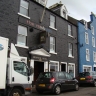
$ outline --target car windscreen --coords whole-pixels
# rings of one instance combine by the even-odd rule
[[[38,78],[38,79],[43,78],[51,78],[52,77],[52,73],[48,72],[43,72],[45,73],[40,73],[40,74]]]
[[[88,72],[82,72],[84,73],[79,73],[79,76],[81,77],[84,76],[82,77],[86,76],[89,76],[91,74]]]

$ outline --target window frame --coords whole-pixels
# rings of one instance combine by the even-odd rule
[[[68,45],[68,57],[73,57],[73,44],[69,42]],[[70,56],[70,52],[71,50],[71,54]],[[71,48],[70,46],[71,44]]]
[[[28,33],[28,28],[24,26],[21,25],[18,25],[18,29],[17,40],[17,45],[26,46],[27,44],[27,35],[24,35],[21,33],[20,35],[19,30],[20,26],[23,28],[23,27],[26,28],[26,32],[27,30],[26,34]],[[26,39],[25,40],[24,44],[20,44],[23,42],[19,43],[18,40],[19,35],[20,36],[22,36]]]
[[[55,53],[56,51],[56,37],[50,36],[50,52]],[[51,39],[51,38],[53,38],[53,41],[52,42],[55,42],[53,43],[55,44],[51,43]],[[52,45],[53,50],[52,52],[51,47]],[[54,48],[55,48],[55,49],[54,50]]]
[[[56,16],[55,16],[51,14],[50,15],[50,27],[55,28],[56,28]],[[51,16],[54,17],[54,20],[52,20]],[[52,26],[53,23],[55,25],[53,26]],[[51,23],[52,23],[52,24],[51,24]]]
[[[70,69],[69,67],[73,67],[74,68],[73,72],[74,70],[73,75],[74,78],[75,76],[75,63],[68,63],[68,73],[70,74],[69,68]]]
[[[91,26],[91,31],[94,36],[94,28],[95,27]]]
[[[50,71],[50,67],[51,65],[55,66],[57,64],[58,69],[56,70],[59,71],[59,61],[51,61],[50,59],[49,66],[49,72],[52,72]],[[54,72],[55,72],[55,71],[54,70]]]
[[[84,22],[84,27],[87,31],[88,27],[87,22],[85,20]]]
[[[92,35],[92,46],[95,47],[95,39]]]
[[[96,52],[93,51],[93,61],[96,62]]]
[[[89,49],[86,49],[86,61],[90,61],[90,53]]]
[[[23,62],[19,61],[13,61],[13,67],[14,71],[22,75],[27,76],[28,76],[28,69],[27,65]],[[15,63],[14,62],[22,63],[26,69],[26,75],[24,71],[24,74],[22,70],[22,72],[18,71],[15,70],[15,65],[14,67]],[[19,63],[19,65],[20,65],[20,64]]]
[[[29,16],[29,2],[25,0],[20,0],[20,4],[19,13],[23,15],[28,17]],[[21,8],[28,10],[27,11],[27,15],[24,14],[20,12]],[[28,8],[22,5],[21,3],[22,1],[25,2],[27,2],[28,4]]]
[[[73,36],[72,29],[72,25],[70,24],[68,24],[68,36],[74,37]],[[69,28],[69,26],[70,26],[70,27]],[[70,33],[72,34],[69,34]]]
[[[85,32],[85,43],[88,44],[89,44],[89,36],[87,32]]]
[[[85,72],[84,69],[86,70],[88,70],[89,67],[90,69],[89,73],[91,70],[92,72],[92,66],[87,65],[83,65],[83,72]],[[85,71],[87,72],[89,71]]]

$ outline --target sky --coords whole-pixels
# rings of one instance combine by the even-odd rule
[[[69,15],[79,20],[83,19],[87,21],[90,21],[90,15],[92,11],[95,15],[96,13],[96,0],[49,0],[47,2],[47,7],[48,7],[56,3],[59,3],[61,1],[63,5],[64,4],[65,5],[68,11],[68,15]]]

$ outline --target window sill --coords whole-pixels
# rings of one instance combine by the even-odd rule
[[[26,18],[30,19],[31,18],[27,16],[20,13],[17,14]]]
[[[67,57],[74,58],[74,56],[73,56],[69,56]]]
[[[15,46],[28,49],[30,47],[27,46],[16,44],[15,45]]]
[[[52,54],[56,54],[57,56],[57,53],[53,52],[48,52]]]
[[[56,31],[57,31],[57,29],[50,26],[48,27],[52,29]]]
[[[69,35],[68,34],[69,37],[74,38],[73,36]]]
[[[85,61],[89,61],[91,60],[87,60]]]

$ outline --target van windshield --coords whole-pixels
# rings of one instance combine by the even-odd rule
[[[51,78],[52,77],[52,73],[46,72],[42,73],[41,72],[39,76],[38,79],[43,78]]]

